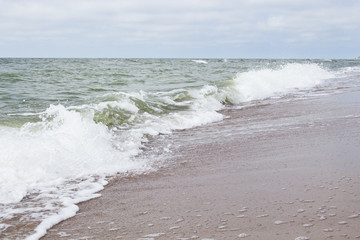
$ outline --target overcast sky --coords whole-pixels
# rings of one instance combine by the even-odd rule
[[[0,0],[0,57],[139,57],[248,58],[354,58],[360,56],[360,0]]]

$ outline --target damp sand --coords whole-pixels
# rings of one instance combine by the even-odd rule
[[[171,157],[167,158],[168,165],[156,172],[130,177],[120,177],[112,181],[101,193],[102,197],[79,204],[80,209],[77,215],[53,227],[43,239],[219,239],[360,239],[360,147],[360,95],[356,92],[260,106],[229,110],[223,113],[229,117],[221,122],[190,130],[177,132],[168,137],[167,143],[172,142]]]

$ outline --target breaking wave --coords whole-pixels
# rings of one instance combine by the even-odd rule
[[[221,120],[225,117],[218,111],[228,104],[236,104],[273,97],[278,97],[306,89],[310,89],[333,77],[333,73],[316,64],[289,63],[280,67],[239,73],[233,78],[196,88],[187,88],[161,92],[118,92],[100,96],[92,103],[74,106],[51,105],[42,113],[20,113],[24,115],[38,115],[38,121],[25,123],[21,128],[7,127],[0,127],[0,194],[1,209],[8,209],[0,215],[0,219],[9,219],[20,213],[18,208],[11,209],[10,204],[16,204],[31,193],[38,193],[37,203],[42,201],[48,208],[46,212],[39,211],[38,217],[42,222],[30,239],[37,239],[46,233],[46,229],[67,217],[74,215],[77,210],[76,203],[97,196],[95,193],[106,184],[105,177],[121,172],[134,171],[143,172],[151,169],[147,160],[134,158],[141,152],[141,147],[149,135],[168,134],[175,130],[190,128]],[[197,63],[206,63],[201,60],[196,60]]]

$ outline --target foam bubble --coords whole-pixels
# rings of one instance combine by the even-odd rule
[[[347,217],[351,219],[358,218],[360,215],[358,214],[354,214]]]
[[[296,237],[295,240],[309,240],[310,238],[306,236],[298,236],[300,237]]]
[[[304,227],[309,228],[307,227],[311,227],[315,224],[308,223],[307,224],[303,224]]]
[[[249,236],[249,234],[243,233],[242,233],[237,236],[240,238],[245,238]]]
[[[143,237],[153,237],[151,238],[159,237],[163,235],[165,235],[165,233],[154,233],[152,234],[148,234]]]

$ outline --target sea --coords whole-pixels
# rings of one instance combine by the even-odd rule
[[[156,139],[173,134],[178,131],[189,131],[200,126],[215,127],[211,123],[222,121],[227,118],[226,110],[237,110],[284,102],[289,102],[347,92],[360,92],[360,61],[355,59],[133,59],[104,59],[0,58],[0,239],[40,239],[54,225],[75,215],[78,210],[78,203],[101,196],[101,190],[114,178],[151,173],[167,165],[166,158],[171,152],[173,142],[156,146]]]

